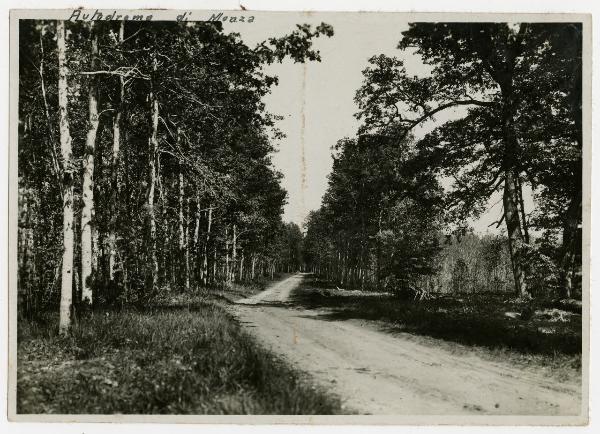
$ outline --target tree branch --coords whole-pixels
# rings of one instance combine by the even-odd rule
[[[438,107],[420,117],[415,120],[405,120],[410,123],[410,128],[413,128],[422,122],[433,116],[437,113],[452,107],[468,105],[486,106],[487,107],[495,105],[493,102],[488,102],[471,99],[466,100],[457,100],[449,102]]]
[[[135,78],[146,80],[150,80],[150,76],[149,76],[140,72],[138,68],[131,68],[126,71],[123,71],[123,68],[118,68],[115,70],[110,70],[88,71],[83,71],[78,73],[81,75],[87,75],[91,76],[96,75],[114,75],[126,78],[130,77]]]

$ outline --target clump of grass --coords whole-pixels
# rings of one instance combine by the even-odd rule
[[[46,318],[43,322],[22,324],[19,331],[18,356],[17,412],[22,413],[96,414],[334,414],[342,412],[339,399],[314,388],[298,373],[255,343],[223,308],[210,302],[191,309],[179,308],[162,309],[157,307],[144,311],[94,312],[76,324],[69,338],[61,338],[49,330],[56,330],[55,318]]]

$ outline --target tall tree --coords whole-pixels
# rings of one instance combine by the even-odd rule
[[[405,50],[414,50],[432,70],[429,77],[410,77],[401,61],[383,56],[374,57],[371,61],[374,66],[365,71],[366,82],[357,95],[365,125],[380,128],[389,124],[399,124],[406,133],[443,110],[461,107],[467,108],[467,117],[460,130],[461,120],[443,125],[428,138],[429,150],[437,154],[452,146],[458,153],[465,142],[463,160],[454,162],[458,190],[462,190],[472,203],[480,202],[482,197],[472,194],[474,189],[484,195],[501,187],[503,202],[503,220],[506,226],[517,295],[529,296],[527,253],[529,249],[528,224],[522,205],[522,185],[526,175],[524,131],[519,128],[525,102],[545,95],[527,86],[532,69],[532,60],[536,59],[549,41],[549,36],[569,24],[552,24],[543,28],[525,23],[514,25],[502,23],[413,23],[403,36],[398,48]],[[438,139],[452,137],[460,141],[432,140],[435,134]],[[553,56],[551,49],[544,55]],[[491,180],[485,173],[493,173]],[[464,180],[476,182],[464,184]]]
[[[110,218],[108,239],[109,259],[109,281],[114,285],[115,271],[115,266],[117,254],[117,202],[120,190],[119,179],[120,158],[121,150],[121,127],[125,94],[125,79],[123,75],[118,75],[118,88],[117,101],[114,113],[113,122],[113,133],[111,163],[111,205],[112,210]],[[120,21],[119,28],[116,36],[115,45],[122,50],[124,39],[125,25],[125,21]]]
[[[158,278],[158,264],[157,253],[155,205],[154,203],[157,174],[156,169],[156,160],[158,149],[158,136],[159,106],[156,83],[151,81],[151,87],[148,95],[148,99],[150,106],[150,121],[148,143],[148,179],[147,208],[148,230],[148,244],[149,256],[148,273],[146,277],[146,293],[151,294],[157,290]],[[155,77],[158,70],[158,61],[155,54],[152,59],[152,72]]]
[[[96,138],[99,125],[98,102],[98,85],[96,76],[91,76],[88,88],[88,127],[83,159],[82,205],[81,216],[81,293],[82,301],[91,304],[93,299],[91,282],[92,278],[92,266],[94,251],[93,239],[94,213],[94,157],[96,145]],[[97,66],[98,48],[98,36],[93,21],[90,25],[90,70],[95,71]]]
[[[74,164],[72,152],[68,110],[68,77],[67,54],[65,22],[59,19],[56,26],[58,58],[58,91],[59,127],[61,150],[63,190],[63,242],[62,265],[60,311],[59,329],[62,334],[66,334],[69,330],[71,323],[73,292],[72,293],[73,271],[74,235],[73,222],[73,198]]]

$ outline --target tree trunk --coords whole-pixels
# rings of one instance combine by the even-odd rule
[[[189,227],[188,220],[189,222],[190,200],[189,196],[186,200],[186,208],[185,231],[184,249],[185,251],[185,290],[189,292],[190,286],[190,252],[189,231]]]
[[[237,228],[235,224],[233,225],[232,238],[232,258],[231,275],[228,279],[233,282],[235,280],[235,276],[237,261]]]
[[[502,130],[504,150],[503,160],[504,178],[504,190],[503,195],[504,217],[508,235],[508,242],[516,293],[520,297],[531,296],[528,291],[523,252],[525,241],[519,208],[519,202],[521,195],[521,186],[518,178],[520,174],[520,149],[514,126],[514,117],[516,110],[516,103],[512,86],[512,71],[500,77],[503,102],[502,107]]]
[[[103,255],[102,245],[100,237],[100,232],[96,225],[92,225],[92,260],[91,264],[92,272],[92,276],[94,279],[98,278],[98,267],[99,257],[102,252]],[[94,221],[95,212],[94,212],[92,220]]]
[[[518,297],[529,296],[525,274],[523,256],[524,239],[519,218],[517,186],[513,170],[511,168],[505,172],[505,184],[503,197],[504,215],[508,236],[509,251],[510,253],[516,292]]]
[[[92,261],[93,253],[92,228],[94,216],[94,183],[93,185],[95,144],[99,124],[98,105],[98,85],[96,76],[91,76],[88,91],[88,128],[83,159],[83,171],[82,194],[83,207],[81,213],[81,296],[84,303],[92,304]],[[91,26],[91,70],[93,71],[97,68],[98,45],[98,39],[97,34],[92,21]]]
[[[196,210],[194,223],[193,242],[195,247],[197,247],[199,243],[199,230],[201,213],[200,194],[199,190],[197,188],[196,193]]]
[[[35,265],[36,261],[35,258],[36,248],[34,240],[34,235],[35,221],[37,221],[36,214],[33,210],[34,192],[28,189],[20,188],[18,197],[19,203],[18,244],[18,263],[17,286],[19,289],[19,304],[19,313],[23,311],[28,314],[34,312],[37,307],[37,303],[34,297],[34,281],[36,278]]]
[[[178,251],[177,255],[178,273],[177,280],[180,285],[185,279],[185,267],[184,265],[185,249],[184,215],[184,176],[180,168],[178,180],[179,189],[178,190]]]
[[[149,251],[150,261],[148,274],[146,284],[146,289],[148,293],[156,292],[158,280],[158,263],[156,249],[156,226],[154,202],[156,178],[156,157],[158,149],[158,131],[159,109],[158,101],[154,84],[152,82],[149,97],[151,113],[150,121],[151,121],[149,138],[148,143],[149,154],[148,169],[149,175],[147,205],[147,211],[149,238]],[[153,58],[153,71],[157,72],[157,59]]]
[[[160,277],[159,281],[164,283],[169,282],[170,275],[169,270],[172,263],[173,262],[169,252],[171,247],[171,228],[167,216],[167,205],[165,197],[165,186],[164,181],[161,176],[161,164],[160,153],[157,157],[157,184],[161,207],[161,214],[163,226],[162,249],[161,247],[160,264],[159,269]],[[170,291],[172,285],[166,285],[166,290]],[[166,187],[168,189],[168,183]]]
[[[571,298],[573,295],[573,276],[575,268],[575,264],[577,245],[577,233],[582,211],[581,206],[581,188],[578,193],[573,197],[569,206],[565,217],[563,226],[562,249],[562,255],[560,265],[560,284],[563,298]]]
[[[199,239],[199,234],[201,214],[200,195],[199,189],[196,189],[196,210],[194,218],[193,243],[193,250],[196,258],[200,258]],[[199,283],[203,281],[203,269],[200,262],[196,263],[196,261],[194,261],[195,266],[193,272],[195,277],[195,281]]]
[[[225,260],[225,267],[224,272],[226,281],[230,281],[229,280],[230,260],[229,249],[228,228],[226,226],[225,231],[225,249],[226,253]]]
[[[502,98],[502,110],[501,119],[503,148],[503,155],[502,168],[504,176],[504,190],[503,194],[504,218],[508,234],[508,241],[515,286],[516,296],[530,296],[527,286],[526,266],[524,262],[523,251],[525,240],[524,232],[526,222],[521,223],[522,216],[519,211],[519,203],[521,195],[519,177],[521,172],[520,163],[521,153],[515,129],[515,115],[518,105],[518,101],[513,88],[514,69],[518,58],[523,49],[523,39],[528,27],[527,23],[522,23],[519,28],[518,35],[505,49],[506,62],[500,67],[491,64],[488,52],[484,50],[478,51],[482,62],[486,65],[491,77],[500,87]]]
[[[117,101],[113,123],[113,142],[111,164],[111,212],[109,226],[108,243],[109,253],[108,264],[109,280],[114,283],[115,265],[117,249],[116,242],[117,220],[117,203],[119,195],[119,157],[121,142],[121,123],[122,111],[125,95],[124,77],[119,75],[119,100]],[[119,29],[118,40],[119,47],[123,44],[124,36],[124,29],[125,21],[121,21]]]
[[[59,330],[62,335],[67,334],[71,326],[72,320],[72,300],[73,266],[74,237],[73,224],[73,173],[74,165],[72,153],[70,130],[68,116],[68,90],[67,77],[68,73],[66,59],[66,44],[65,25],[64,21],[57,21],[57,30],[58,72],[58,89],[59,123],[63,180],[62,190],[63,200],[63,244],[61,290]]]
[[[215,282],[217,274],[217,249],[216,242],[213,251],[213,259],[212,282]]]
[[[518,174],[515,175],[517,182],[517,188],[518,196],[522,227],[523,229],[524,240],[528,245],[530,242],[530,240],[527,220],[525,210],[523,195],[523,189],[522,187],[521,176]]]
[[[203,254],[203,262],[202,266],[203,284],[207,286],[208,262],[208,248],[210,240],[211,229],[212,221],[212,210],[214,209],[210,205],[208,211],[207,226],[207,230],[206,237]],[[214,272],[213,275],[214,277]]]
[[[573,174],[572,196],[563,221],[563,233],[560,269],[560,282],[562,290],[562,296],[570,299],[573,295],[573,276],[575,272],[580,270],[581,263],[575,263],[578,248],[581,248],[578,239],[578,227],[582,219],[582,161],[581,154],[583,147],[582,110],[582,77],[581,64],[577,61],[573,76],[572,85],[570,92],[571,110],[575,126],[575,140],[578,146],[579,154],[578,158],[574,161]]]
[[[242,249],[239,270],[239,280],[240,282],[243,281],[243,276],[244,258],[244,254]]]

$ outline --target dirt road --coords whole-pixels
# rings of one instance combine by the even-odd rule
[[[563,384],[513,367],[484,360],[475,356],[455,355],[441,348],[414,342],[384,333],[365,323],[325,320],[322,316],[326,311],[307,310],[285,303],[292,291],[302,282],[303,275],[297,274],[278,283],[256,296],[238,301],[235,311],[238,317],[260,341],[300,369],[311,374],[317,382],[342,397],[348,408],[363,414],[457,415],[462,414],[527,415],[577,415],[580,411],[580,390],[576,386]]]

